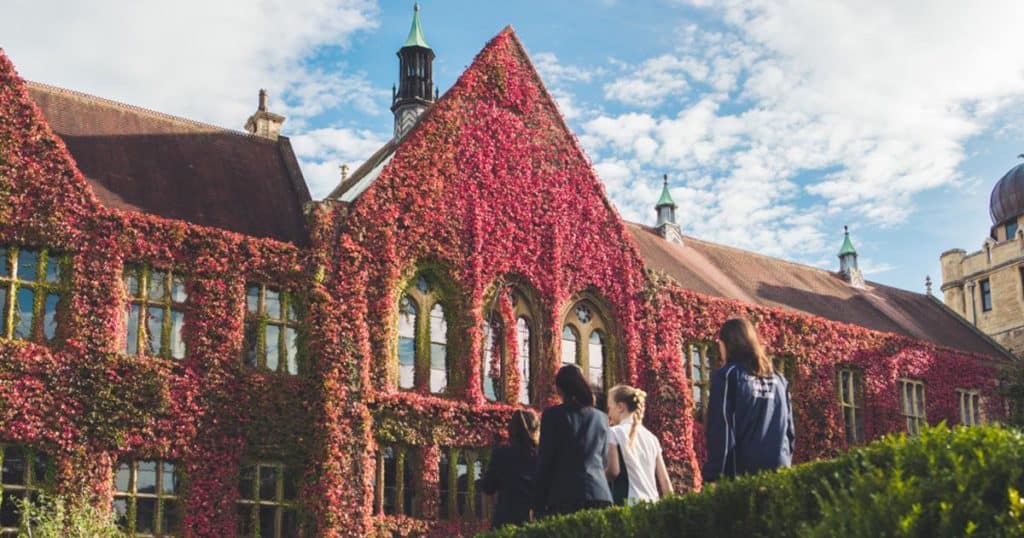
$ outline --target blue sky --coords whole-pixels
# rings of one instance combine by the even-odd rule
[[[939,282],[938,254],[949,248],[979,249],[988,231],[988,193],[1024,147],[1024,37],[1016,23],[1024,18],[1024,3],[1017,1],[970,3],[955,1],[901,2],[882,1],[779,3],[763,0],[533,1],[425,0],[421,12],[425,34],[436,53],[435,82],[444,93],[488,39],[509,23],[515,28],[624,217],[651,223],[662,174],[669,173],[684,233],[834,270],[843,224],[849,224],[869,279],[922,292],[926,273]],[[409,29],[411,1],[329,0],[198,1],[159,2],[16,0],[4,3],[0,42],[25,77],[236,129],[254,109],[258,87],[271,89],[271,109],[289,116],[284,131],[292,139],[315,197],[323,196],[336,184],[339,164],[357,165],[391,135],[390,89],[398,74],[395,53]]]

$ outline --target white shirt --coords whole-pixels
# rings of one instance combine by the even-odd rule
[[[611,428],[611,441],[621,447],[623,457],[628,475],[630,501],[655,501],[659,499],[659,493],[657,488],[656,471],[657,458],[663,452],[660,443],[656,436],[641,424],[637,428],[632,448],[629,442],[629,433],[633,423],[632,416],[624,418],[619,424]],[[617,454],[609,454],[609,457],[617,457]]]

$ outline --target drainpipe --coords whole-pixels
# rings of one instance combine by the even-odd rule
[[[975,286],[975,282],[972,280],[967,283],[968,292],[971,300],[972,312],[972,324],[976,326],[977,325],[976,308],[976,303],[974,293]]]

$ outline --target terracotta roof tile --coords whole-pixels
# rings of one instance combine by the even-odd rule
[[[68,90],[29,82],[29,90],[54,132],[61,137],[102,203],[108,207],[132,210],[229,230],[240,233],[302,244],[306,242],[303,204],[311,199],[287,137],[273,141]]]
[[[870,282],[864,290],[851,286],[836,273],[688,237],[684,239],[684,246],[665,241],[651,227],[627,222],[627,228],[632,234],[649,269],[665,273],[685,288],[702,294],[727,298],[764,306],[785,308],[875,330],[899,334],[928,341],[939,345],[990,356],[1006,357],[1005,351],[977,332],[933,297]]]

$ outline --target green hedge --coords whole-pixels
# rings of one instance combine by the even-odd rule
[[[915,437],[891,436],[832,460],[809,463],[794,468],[721,483],[701,492],[634,507],[589,511],[489,533],[490,538],[518,537],[615,538],[634,536],[798,537],[997,536],[1024,536],[1024,503],[1019,492],[1024,491],[1024,435],[1019,431],[998,427],[948,428],[942,424]]]

